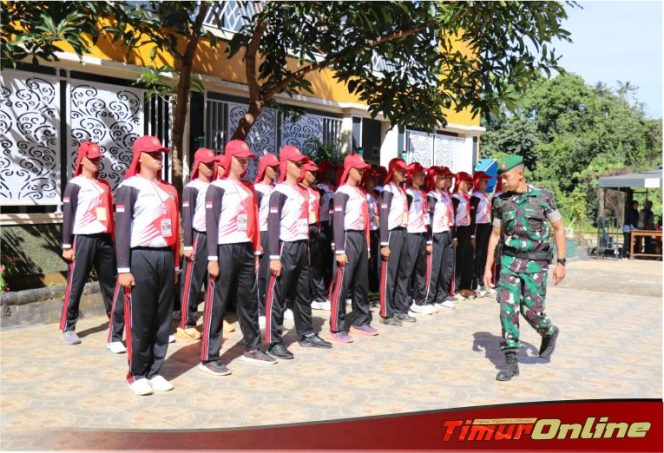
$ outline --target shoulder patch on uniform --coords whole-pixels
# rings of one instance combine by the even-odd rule
[[[211,201],[206,201],[206,209],[211,209],[213,206],[213,202]]]
[[[118,204],[116,207],[116,212],[119,213],[124,213],[125,211],[125,206],[121,204]]]

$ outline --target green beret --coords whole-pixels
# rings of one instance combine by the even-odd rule
[[[523,165],[523,158],[518,155],[507,155],[499,161],[498,168],[498,174],[504,173],[510,170],[519,165]]]

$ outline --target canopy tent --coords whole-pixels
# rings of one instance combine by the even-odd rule
[[[657,169],[644,173],[633,173],[622,175],[606,177],[601,177],[598,181],[598,188],[647,188],[662,189],[662,169]]]

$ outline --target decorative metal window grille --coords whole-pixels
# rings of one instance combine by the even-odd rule
[[[220,101],[208,98],[206,108],[206,135],[207,147],[220,151],[223,151],[225,141],[227,137],[226,130],[226,109],[227,103]]]
[[[292,144],[298,147],[302,152],[310,154],[314,150],[315,142],[334,143],[340,136],[342,119],[312,114],[304,114],[296,120],[287,119],[275,110],[270,108],[264,108],[247,136],[246,140],[253,152],[260,156],[266,153],[273,153],[278,154],[278,149],[287,144]],[[240,120],[245,114],[248,105],[208,98],[206,105],[206,139],[208,147],[222,152],[225,144],[233,135]],[[258,162],[252,160],[247,173],[247,179],[253,179]]]
[[[253,152],[257,154],[258,158],[262,155],[268,153],[276,153],[277,149],[277,112],[273,109],[265,107],[257,119],[245,140]],[[228,119],[229,139],[233,136],[240,120],[246,113],[248,106],[242,104],[228,103]],[[257,159],[251,159],[249,165],[246,178],[253,180],[257,171]]]
[[[79,144],[85,141],[93,141],[100,144],[104,157],[101,163],[100,175],[116,189],[132,159],[132,146],[135,139],[144,134],[158,136],[167,147],[172,145],[171,127],[172,121],[172,110],[168,99],[157,98],[147,101],[145,90],[78,79],[70,79],[15,70],[3,70],[0,76],[0,163],[0,201],[7,206],[61,205],[62,169],[64,165],[66,178],[71,177]],[[172,174],[170,156],[166,160],[162,177],[170,182]]]
[[[77,80],[70,80],[68,92],[69,132],[68,172],[71,176],[79,144],[86,141],[92,141],[99,144],[104,157],[101,164],[100,177],[106,180],[114,190],[122,181],[123,176],[132,160],[132,146],[134,141],[144,133],[144,90]]]
[[[146,94],[145,109],[145,122],[144,131],[145,135],[150,135],[155,136],[161,139],[164,146],[171,148],[173,143],[172,135],[173,109],[172,107],[175,96],[157,97],[155,96],[148,100]],[[162,178],[172,183],[172,154],[169,153],[165,158],[165,164],[162,170]],[[180,158],[184,156],[181,153]]]
[[[462,138],[439,134],[433,134],[406,129],[406,148],[408,152],[408,162],[418,162],[426,167],[434,165],[444,165],[453,170],[458,160],[457,156],[464,151],[466,140]]]
[[[309,154],[313,153],[316,142],[325,143],[333,143],[340,138],[341,124],[341,119],[313,114],[304,114],[296,120],[284,119],[281,130],[281,145],[290,144],[297,146],[304,153]]]
[[[56,77],[10,70],[3,70],[0,76],[0,101],[2,105],[0,113],[0,199],[4,205],[60,205],[60,160],[61,152],[59,128],[60,110],[59,81]]]
[[[425,167],[433,166],[434,136],[431,134],[418,131],[406,130],[406,148],[408,152],[408,163],[414,162],[418,162]]]

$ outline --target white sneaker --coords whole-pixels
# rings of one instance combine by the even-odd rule
[[[416,304],[412,304],[409,310],[417,314],[430,315],[436,312],[432,305],[428,304],[420,305]]]
[[[480,285],[476,291],[477,295],[478,298],[485,297],[488,293],[485,287]]]
[[[486,289],[488,295],[493,296],[495,296],[497,293],[495,289],[490,287]]]
[[[140,378],[129,384],[130,389],[134,392],[135,395],[142,396],[153,394],[153,390],[149,380],[145,378]]]
[[[468,299],[460,294],[461,293],[456,293],[454,297],[455,300],[458,301],[463,301]]]
[[[329,300],[326,300],[322,302],[318,301],[313,301],[311,304],[311,308],[314,310],[330,311],[331,309],[331,304]]]
[[[284,320],[294,320],[294,315],[292,310],[290,309],[286,309],[284,313]]]
[[[108,350],[115,354],[118,354],[125,353],[127,350],[123,343],[120,341],[114,341],[116,342],[111,342],[107,344],[107,346]]]
[[[169,391],[174,389],[173,385],[161,375],[157,375],[150,379],[149,383],[154,390],[164,392]]]
[[[446,302],[438,303],[436,305],[437,307],[445,309],[451,310],[455,309],[457,304],[455,302],[449,301],[444,301]]]
[[[415,312],[410,309],[409,308],[408,315],[414,318],[416,318],[419,314]]]
[[[175,334],[171,334],[168,339],[168,343],[174,343],[176,340],[176,336]]]
[[[259,316],[259,327],[261,328],[265,328],[266,322],[266,317],[264,316]]]

